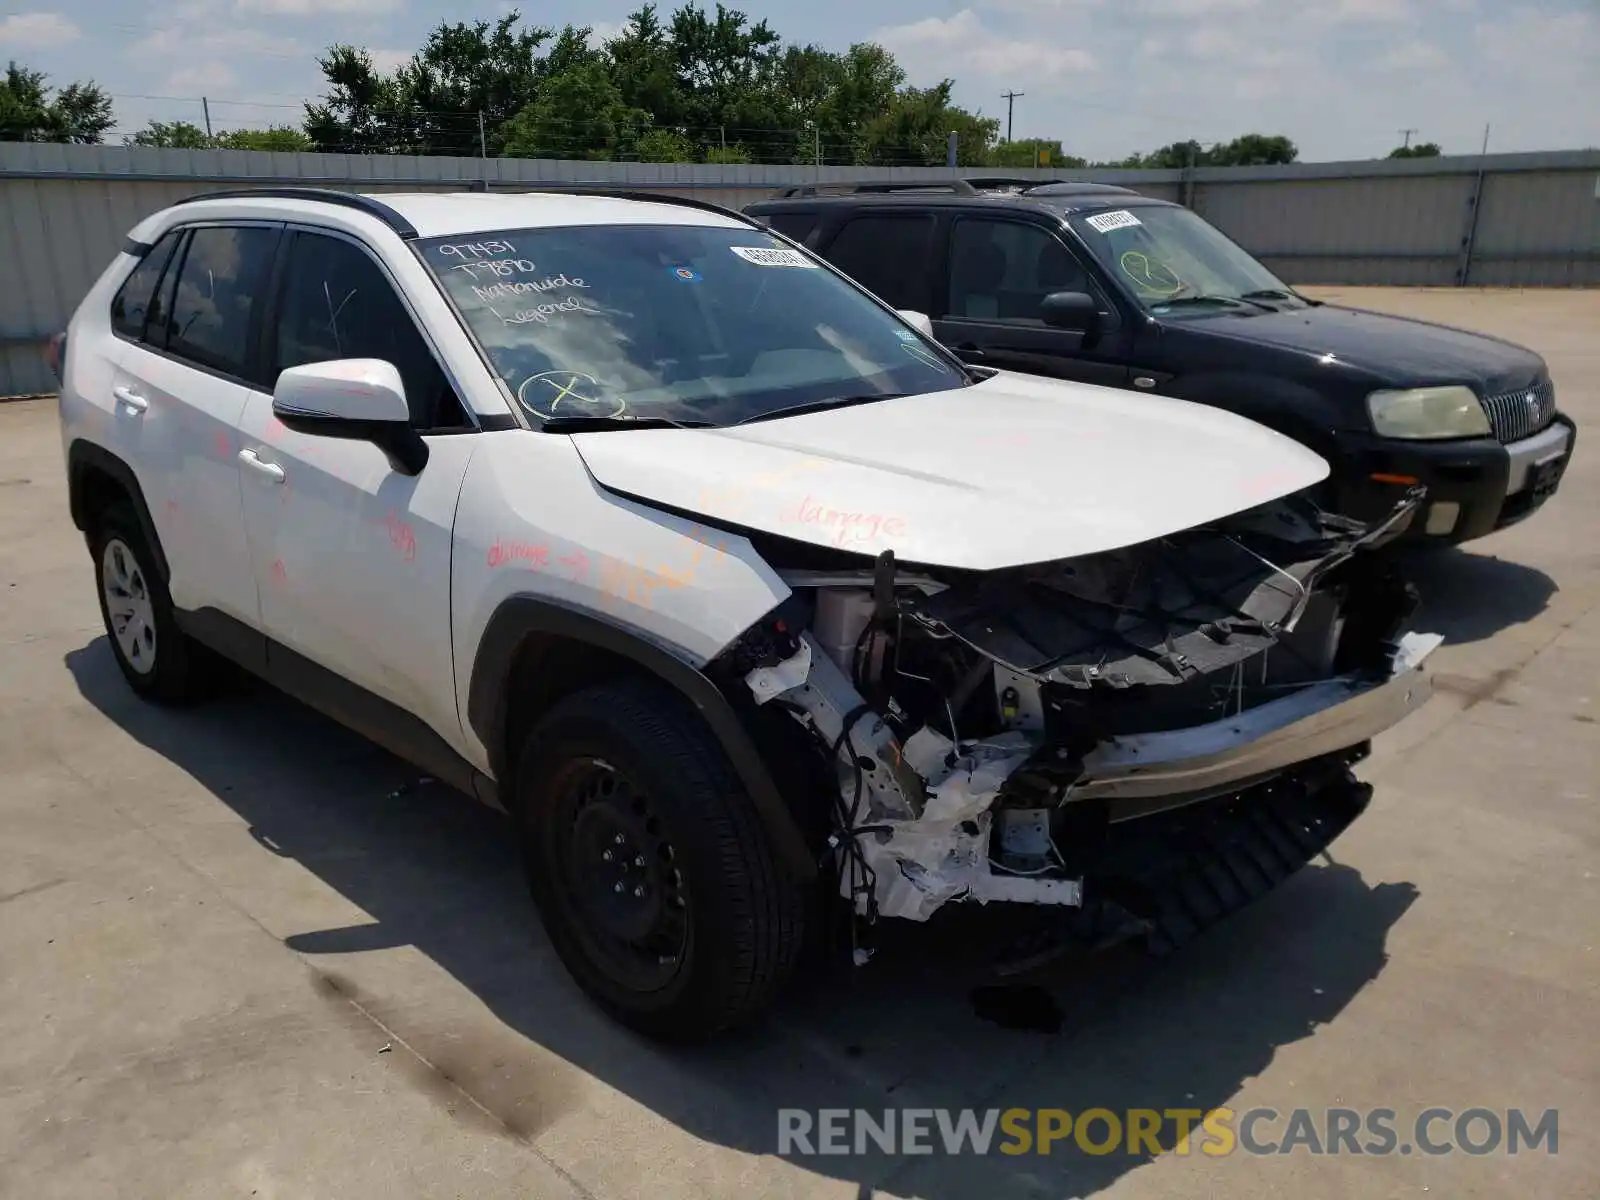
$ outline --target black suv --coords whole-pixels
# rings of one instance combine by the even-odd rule
[[[857,184],[827,195],[825,185],[792,187],[743,211],[817,253],[896,309],[929,316],[935,337],[971,363],[1189,399],[1229,409],[1296,438],[1327,458],[1333,471],[1322,502],[1355,518],[1374,519],[1420,482],[1428,498],[1406,535],[1406,542],[1460,543],[1512,524],[1535,512],[1556,490],[1576,444],[1576,425],[1556,408],[1554,387],[1542,357],[1515,344],[1458,329],[1327,304],[1303,297],[1192,210],[1114,186],[1067,182],[1040,184],[990,179],[939,185]]]

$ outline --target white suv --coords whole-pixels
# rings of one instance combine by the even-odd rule
[[[1272,887],[1319,852],[1363,809],[1369,790],[1349,773],[1370,740],[1428,696],[1420,662],[1438,639],[1399,632],[1415,598],[1374,549],[1411,519],[1418,496],[1367,530],[1319,512],[1303,498],[1328,467],[1296,442],[1215,408],[966,366],[930,338],[926,317],[895,312],[816,258],[742,216],[692,201],[592,191],[362,196],[291,188],[200,196],[145,219],[79,308],[61,345],[61,420],[73,515],[93,554],[112,651],[134,690],[168,703],[197,698],[230,659],[513,817],[553,944],[581,986],[619,1020],[663,1038],[702,1037],[755,1015],[773,996],[831,903],[859,935],[880,915],[922,920],[953,899],[1045,905],[1170,946]]]

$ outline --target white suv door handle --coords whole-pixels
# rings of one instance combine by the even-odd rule
[[[113,390],[113,395],[118,402],[137,414],[143,414],[148,408],[148,400],[125,385],[114,385]]]
[[[284,483],[286,476],[284,469],[279,465],[265,461],[259,458],[255,451],[247,448],[239,450],[237,457],[240,462],[266,476],[276,483]]]

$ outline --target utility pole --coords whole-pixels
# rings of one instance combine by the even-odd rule
[[[212,127],[209,112],[209,103],[207,97],[202,96],[202,103],[206,132],[208,139],[212,138]]]
[[[1412,135],[1420,131],[1414,128],[1409,129],[1404,129],[1400,130],[1404,139],[1403,148],[1409,149]]]
[[[1012,141],[1012,126],[1013,108],[1015,99],[1023,96],[1026,94],[1013,91],[1009,91],[1001,95],[1007,102],[1006,142]]]

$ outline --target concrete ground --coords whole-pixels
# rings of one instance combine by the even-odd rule
[[[1446,632],[1435,699],[1381,743],[1365,774],[1378,786],[1373,808],[1319,865],[1170,961],[1063,959],[1038,973],[1066,1017],[1058,1035],[1005,1031],[975,1016],[968,992],[987,977],[980,937],[913,928],[888,941],[880,960],[848,981],[804,984],[762,1030],[697,1053],[666,1052],[623,1033],[596,1014],[561,970],[528,904],[502,819],[432,787],[404,790],[411,773],[377,749],[265,691],[179,715],[136,703],[119,678],[100,628],[89,560],[67,517],[55,413],[47,400],[0,406],[0,1150],[0,1196],[24,1198],[597,1197],[1193,1197],[1593,1196],[1600,1165],[1593,1128],[1600,1117],[1600,876],[1591,855],[1600,849],[1600,453],[1583,447],[1558,499],[1526,525],[1425,564],[1426,626]],[[1405,1124],[1426,1106],[1559,1109],[1559,1153],[1362,1157],[1160,1155],[775,1158],[778,1107],[926,1107],[1395,1108]],[[1549,356],[1565,410],[1600,435],[1600,293],[1347,291],[1324,295],[1504,334]]]

